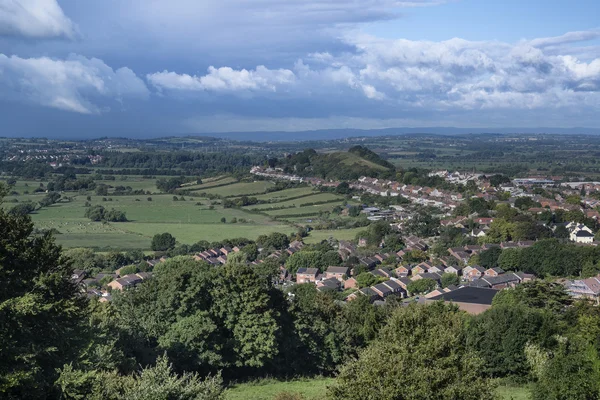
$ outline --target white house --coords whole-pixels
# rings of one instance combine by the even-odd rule
[[[566,227],[570,232],[569,237],[570,240],[577,243],[592,243],[594,239],[594,235],[591,229],[583,224],[578,224],[574,222],[570,222]]]

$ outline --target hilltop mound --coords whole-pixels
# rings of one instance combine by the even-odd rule
[[[308,149],[290,156],[285,159],[280,161],[279,165],[284,168],[287,172],[294,173],[303,176],[313,176],[330,179],[343,180],[354,180],[361,176],[380,177],[392,176],[395,172],[394,166],[366,147],[358,146],[354,146],[347,152],[318,153],[312,149]]]

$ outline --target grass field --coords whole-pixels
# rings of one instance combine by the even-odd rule
[[[287,381],[265,380],[259,381],[255,383],[247,383],[234,386],[225,392],[225,400],[272,400],[277,395],[283,392],[298,394],[302,394],[306,400],[313,400],[324,399],[326,391],[328,385],[332,384],[334,380],[330,378],[320,378],[316,379],[311,379]]]
[[[315,243],[319,243],[323,240],[328,240],[331,236],[339,240],[350,240],[354,239],[357,233],[366,229],[367,228],[354,228],[352,229],[326,230],[314,230],[310,232],[308,237],[304,238],[304,242],[310,244]]]
[[[343,197],[332,193],[316,193],[316,194],[292,200],[285,200],[274,203],[253,205],[245,208],[252,209],[267,210],[271,208],[284,207],[298,207],[302,204],[337,200],[341,203],[345,200]]]
[[[340,203],[330,203],[311,206],[298,207],[278,210],[264,210],[268,215],[273,216],[277,216],[283,218],[287,217],[285,216],[310,215],[317,216],[320,211],[330,211],[336,206],[342,204]]]
[[[198,184],[194,185],[187,185],[183,187],[183,189],[202,192],[206,189],[212,188],[216,186],[223,185],[232,184],[238,181],[232,177],[220,177],[212,180],[203,181],[203,183],[199,185]]]
[[[88,247],[101,251],[138,249],[149,251],[152,236],[158,233],[168,232],[174,235],[180,243],[191,244],[201,240],[215,241],[229,238],[244,237],[255,240],[259,235],[275,232],[290,233],[297,229],[288,222],[273,220],[275,216],[282,218],[299,214],[311,214],[307,217],[293,217],[293,222],[305,224],[308,219],[316,217],[320,211],[328,211],[345,202],[344,198],[335,194],[318,192],[309,187],[300,187],[269,193],[264,193],[273,183],[268,181],[236,182],[234,178],[227,176],[216,177],[206,181],[195,193],[205,192],[231,197],[264,192],[256,196],[261,199],[276,201],[270,204],[250,206],[245,209],[224,208],[216,201],[198,197],[185,196],[186,200],[173,201],[173,195],[157,193],[156,179],[144,179],[138,176],[117,177],[113,180],[105,180],[98,182],[113,186],[130,186],[135,190],[151,191],[153,195],[114,195],[110,189],[105,202],[102,196],[97,196],[91,191],[86,194],[71,192],[62,193],[63,199],[59,203],[41,209],[30,215],[37,227],[43,229],[55,229],[60,233],[56,235],[57,242],[65,247]],[[125,212],[129,222],[119,223],[109,223],[93,222],[85,217],[87,195],[91,205],[101,205],[107,209],[113,208]],[[39,181],[18,181],[13,190],[20,194],[7,196],[3,207],[11,208],[19,202],[30,201],[37,203],[47,194],[32,192],[40,185]],[[356,230],[315,231],[307,240],[316,242],[333,236],[340,239],[354,239]],[[300,204],[335,200],[335,202],[320,205],[300,207]],[[266,214],[251,213],[246,209],[261,208]],[[279,210],[268,210],[269,207],[296,207]],[[245,222],[231,223],[234,218]],[[72,198],[71,202],[65,201],[66,197]],[[225,223],[220,221],[225,218]]]
[[[219,187],[210,188],[205,190],[199,190],[199,192],[227,197],[239,196],[266,192],[267,188],[274,186],[274,183],[267,181],[258,181],[254,182],[241,182]]]
[[[130,222],[118,223],[109,223],[93,222],[84,217],[86,197],[79,195],[71,202],[61,202],[40,210],[31,216],[37,227],[46,229],[55,228],[62,234],[57,235],[57,242],[66,247],[92,247],[98,249],[129,249],[134,248],[149,249],[151,237],[157,233],[168,232],[172,234],[182,243],[191,244],[201,240],[213,241],[237,237],[245,237],[254,239],[260,235],[275,232],[291,233],[295,228],[285,224],[273,221],[262,215],[249,213],[236,209],[225,209],[217,204],[210,209],[208,200],[200,199],[202,205],[196,205],[199,199],[184,201],[173,201],[172,195],[152,195],[152,201],[147,201],[147,196],[114,196],[112,201],[102,201],[100,196],[92,196],[91,204],[117,209],[125,212]],[[231,223],[233,218],[246,219],[245,223]],[[226,223],[221,223],[221,218],[226,218]]]
[[[315,400],[324,399],[328,385],[330,385],[334,382],[334,378],[317,378],[315,379],[307,379],[287,381],[280,381],[269,379],[255,382],[236,385],[226,390],[225,395],[225,400],[272,400],[279,394],[283,392],[302,394],[306,400]],[[496,390],[499,400],[531,400],[528,386],[511,386],[501,385]]]
[[[287,189],[280,191],[274,192],[253,196],[259,200],[270,201],[284,201],[290,198],[307,195],[314,193],[318,193],[310,187],[300,187],[298,188]]]
[[[531,398],[530,387],[526,386],[501,385],[497,387],[496,392],[501,400],[530,400]]]

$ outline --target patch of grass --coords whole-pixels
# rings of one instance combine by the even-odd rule
[[[194,191],[202,191],[202,192],[206,189],[212,188],[216,186],[232,184],[238,181],[232,177],[223,176],[216,179],[208,180],[204,181],[204,179],[202,184],[190,185],[183,186],[182,189]]]
[[[259,195],[252,196],[259,200],[272,201],[284,201],[289,198],[294,198],[300,196],[308,195],[314,193],[319,193],[314,191],[311,187],[301,187],[297,188],[287,189],[283,190]]]
[[[317,378],[313,379],[303,379],[287,381],[280,381],[268,379],[236,385],[226,390],[225,395],[225,400],[272,400],[277,395],[282,392],[302,394],[307,400],[316,400],[325,399],[327,386],[333,383],[335,379],[329,378]]]
[[[262,193],[266,192],[267,188],[274,186],[274,183],[267,181],[258,181],[254,182],[241,182],[228,185],[205,190],[199,190],[202,192],[209,194],[220,195],[218,196],[229,197],[247,195],[258,193]]]
[[[151,242],[149,238],[140,235],[130,234],[125,234],[121,232],[116,232],[112,233],[100,233],[96,234],[92,233],[80,234],[60,234],[55,236],[57,243],[67,248],[82,247],[92,248],[96,250],[116,250],[149,249]]]
[[[295,217],[298,216],[307,216],[312,215],[317,216],[320,211],[331,211],[337,205],[341,205],[341,201],[339,204],[331,203],[310,206],[298,207],[291,208],[278,210],[264,210],[268,215],[272,216],[276,216],[284,218],[287,216]],[[305,199],[301,199],[303,203]]]
[[[509,384],[501,384],[496,388],[496,393],[501,400],[531,400],[531,387],[528,385],[523,385],[521,386]]]
[[[289,207],[293,206],[298,207],[302,204],[338,200],[342,204],[345,199],[341,196],[331,193],[317,193],[313,195],[292,200],[282,201],[274,203],[253,205],[245,208],[252,209],[256,209],[267,210],[274,207]]]
[[[326,240],[332,237],[336,238],[338,240],[353,240],[356,236],[356,234],[367,228],[353,228],[351,229],[323,230],[314,230],[310,232],[308,237],[304,238],[304,242],[310,244],[315,243],[319,243],[323,240]]]

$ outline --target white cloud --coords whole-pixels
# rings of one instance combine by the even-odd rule
[[[114,70],[105,64],[102,60],[75,55],[70,55],[65,61],[43,57],[39,58],[22,58],[15,56],[7,56],[0,53],[0,95],[11,99],[15,98],[44,106],[80,113],[88,114],[101,112],[101,107],[95,103],[95,99],[108,99],[120,101],[124,98],[148,98],[149,92],[145,83],[128,68],[121,68]]]
[[[600,38],[600,29],[593,29],[593,30],[569,32],[559,36],[554,37],[540,38],[534,39],[529,41],[529,45],[536,47],[542,47],[553,46],[584,41],[592,40]]]
[[[159,72],[147,75],[147,80],[153,85],[159,89],[222,92],[255,91],[268,91],[275,92],[280,85],[289,85],[295,81],[295,75],[291,70],[283,69],[271,70],[263,66],[259,66],[252,70],[240,69],[242,70],[235,70],[229,67],[216,68],[211,66],[208,70],[208,74],[201,76],[182,74],[167,71]]]
[[[22,36],[34,38],[52,38],[57,37],[74,38],[76,29],[73,23],[63,12],[56,0],[0,0],[0,35]]]
[[[281,87],[285,87],[285,96],[318,98],[322,96],[334,97],[347,96],[348,90],[369,100],[406,109],[455,109],[459,110],[490,109],[527,109],[573,107],[580,102],[599,101],[595,108],[600,106],[600,58],[587,62],[570,55],[547,54],[542,47],[535,47],[528,43],[477,42],[455,39],[439,42],[383,39],[365,35],[345,36],[346,43],[354,47],[355,51],[334,55],[330,53],[310,53],[306,60],[298,60],[292,70],[271,70],[261,65],[254,70],[236,70],[226,67],[217,69],[210,67],[208,75],[196,76],[166,72],[148,75],[148,79],[155,87],[193,91],[237,92],[250,91],[274,92]],[[543,43],[545,39],[538,39],[538,43]]]

